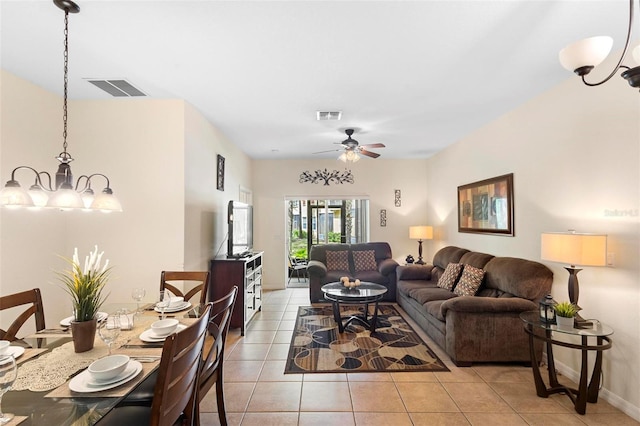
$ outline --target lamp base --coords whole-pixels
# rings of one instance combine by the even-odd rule
[[[587,320],[583,318],[578,314],[576,314],[574,318],[574,327],[578,329],[589,329],[593,327],[593,322],[589,320]]]

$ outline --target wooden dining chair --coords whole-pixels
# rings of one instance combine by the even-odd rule
[[[10,325],[6,331],[0,328],[0,340],[6,340],[13,341],[17,339],[16,335],[20,329],[32,315],[35,319],[36,331],[44,329],[45,325],[44,312],[41,294],[39,289],[35,288],[30,290],[5,296],[0,297],[0,311],[24,305],[29,305]]]
[[[203,352],[203,358],[199,382],[199,399],[202,400],[215,383],[217,407],[219,419],[221,426],[227,426],[224,395],[223,390],[223,372],[225,344],[230,323],[231,317],[237,296],[238,288],[235,285],[227,295],[213,303],[208,329],[208,334]]]
[[[212,304],[207,304],[201,317],[194,323],[185,329],[173,334],[166,338],[164,343],[152,400],[150,406],[140,405],[118,405],[103,417],[97,424],[103,426],[144,425],[148,424],[154,426],[188,425],[197,424],[198,406],[199,400],[198,391],[199,375],[203,350]]]
[[[160,291],[167,289],[175,295],[184,297],[184,301],[190,301],[199,291],[200,293],[199,304],[204,305],[206,302],[209,283],[209,271],[162,271],[161,276]],[[184,293],[173,284],[169,283],[177,281],[187,281],[200,282],[197,286]]]

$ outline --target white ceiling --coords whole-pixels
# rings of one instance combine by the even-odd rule
[[[74,99],[98,99],[111,97],[87,82],[85,78],[126,79],[155,99],[181,98],[193,105],[233,142],[255,159],[300,158],[332,158],[336,153],[311,155],[315,152],[331,149],[344,138],[343,129],[353,127],[360,130],[354,136],[361,144],[383,143],[388,147],[376,150],[385,158],[425,158],[566,79],[575,78],[558,64],[557,52],[568,43],[588,36],[609,34],[615,38],[614,51],[622,48],[628,17],[628,0],[578,1],[574,0],[432,1],[151,1],[76,0],[82,12],[70,15],[70,63],[69,98]],[[1,26],[1,68],[56,93],[62,94],[63,13],[49,0],[0,0]],[[316,122],[316,110],[342,110],[342,121]]]

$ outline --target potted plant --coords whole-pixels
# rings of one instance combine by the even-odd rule
[[[577,312],[578,312],[578,308],[574,304],[565,301],[554,305],[554,309],[556,314],[556,323],[559,328],[573,328],[574,322],[574,318]]]
[[[85,257],[84,268],[80,266],[77,247],[74,251],[73,259],[69,260],[71,270],[58,274],[65,290],[72,297],[73,319],[70,323],[75,352],[84,352],[92,349],[94,344],[97,322],[96,315],[105,298],[102,293],[110,275],[109,260],[101,267],[101,260],[104,252],[99,253],[96,245],[95,250]]]

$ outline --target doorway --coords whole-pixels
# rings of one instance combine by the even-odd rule
[[[304,279],[299,272],[300,268],[296,266],[307,261],[312,245],[339,243],[354,243],[369,242],[369,199],[344,198],[346,199],[285,199],[285,209],[287,221],[286,253],[287,265],[287,287],[309,286],[304,273]]]

